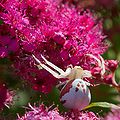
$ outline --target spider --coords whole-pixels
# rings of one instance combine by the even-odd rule
[[[55,65],[51,62],[47,60],[44,56],[41,55],[42,59],[44,60],[45,64],[41,63],[34,55],[32,55],[36,62],[40,64],[38,65],[37,65],[39,69],[43,68],[53,75],[54,77],[59,79],[62,78],[66,78],[68,79],[65,84],[61,90],[60,95],[60,100],[64,107],[71,109],[81,110],[88,106],[91,100],[91,94],[89,89],[90,88],[86,87],[91,85],[90,83],[83,80],[84,77],[88,77],[88,78],[92,77],[91,72],[87,70],[83,70],[83,68],[79,66],[77,66],[73,67],[72,65],[68,66],[68,68],[64,71],[60,68]],[[103,58],[100,55],[100,60],[91,54],[85,54],[88,56],[94,59],[98,62],[98,64],[102,69],[101,74],[104,74],[105,71],[104,62]],[[64,84],[64,83],[65,82],[61,83]],[[51,67],[48,67],[49,66]]]

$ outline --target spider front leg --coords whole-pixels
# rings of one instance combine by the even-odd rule
[[[46,70],[50,73],[56,78],[60,79],[60,78],[66,78],[71,73],[72,68],[68,67],[65,72],[62,69],[53,64],[54,64],[48,61],[47,59],[45,59],[45,57],[41,55],[42,59],[44,60],[47,65],[46,65],[40,62],[34,55],[32,55],[33,57],[36,60],[36,62],[38,62],[39,63],[38,68],[41,68],[41,67],[44,68]],[[49,68],[48,66],[50,66]],[[53,71],[52,69],[54,69]],[[49,65],[47,66],[47,65]],[[50,67],[52,67],[50,68]],[[53,68],[51,69],[51,68]],[[54,71],[55,70],[55,71]],[[56,72],[55,71],[56,71]]]
[[[98,62],[98,66],[101,68],[102,68],[101,74],[104,75],[105,71],[105,63],[103,58],[101,58],[103,57],[99,55],[99,58],[101,59],[99,59],[95,56],[91,54],[85,54],[88,56],[94,59]]]

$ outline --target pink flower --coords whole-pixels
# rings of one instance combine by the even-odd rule
[[[38,107],[32,107],[29,103],[29,106],[31,110],[31,111],[26,112],[24,116],[20,117],[19,115],[17,120],[52,120],[50,119],[57,120],[66,120],[57,112],[59,111],[54,109],[52,110],[48,110],[50,109],[44,106],[45,105],[41,105]]]
[[[1,58],[8,57],[9,54],[12,53],[16,52],[18,49],[18,45],[16,40],[14,39],[12,39],[8,36],[0,36],[0,56]]]
[[[107,114],[104,119],[105,120],[120,120],[120,110],[113,110]]]
[[[93,85],[96,81],[100,83],[102,82],[104,83],[105,68],[103,64],[97,64],[101,62],[100,55],[104,53],[108,47],[105,43],[105,36],[102,32],[102,22],[97,19],[89,10],[83,11],[78,10],[75,6],[70,6],[66,3],[67,4],[63,4],[60,0],[31,0],[20,1],[14,0],[9,0],[1,4],[4,10],[0,13],[1,17],[6,24],[11,27],[10,34],[15,33],[15,37],[20,47],[16,54],[12,58],[13,62],[13,66],[16,70],[16,73],[20,76],[25,80],[29,82],[34,89],[46,93],[50,91],[52,87],[58,83],[58,80],[55,78],[44,69],[39,70],[36,66],[32,54],[33,54],[42,62],[41,54],[49,61],[53,63],[57,66],[64,70],[71,64],[74,66],[80,66],[84,69],[91,71],[93,75],[93,79],[86,79],[90,81],[93,81]],[[100,76],[96,77],[93,70],[99,70]],[[1,50],[5,57],[7,53],[3,50]],[[96,58],[96,59],[90,57],[86,54],[90,54]],[[98,69],[94,69],[98,67]],[[101,68],[101,73],[100,71]]]
[[[112,84],[114,87],[118,87],[119,90],[119,85],[116,83],[115,78],[115,72],[119,64],[120,63],[116,60],[107,60],[105,61],[106,71],[110,74],[106,74],[104,77],[104,82],[108,84]]]
[[[6,84],[0,84],[0,109],[2,109],[4,105],[5,100],[6,100],[7,93],[7,89],[5,85]]]
[[[11,104],[12,105],[14,101],[15,92],[11,90],[8,89],[7,92],[6,97],[6,101],[5,99],[4,105],[9,108]]]
[[[6,88],[5,84],[0,83],[0,111],[4,106],[9,107],[10,103],[11,105],[13,101],[14,92],[7,89],[7,86]]]
[[[9,56],[14,53],[18,51],[19,47],[17,40],[18,39],[13,38],[15,37],[15,34],[13,30],[11,29],[10,28],[10,27],[4,24],[0,25],[0,58],[8,57]]]
[[[62,115],[61,116],[57,109],[51,109],[44,106],[43,104],[38,107],[32,107],[29,103],[29,106],[31,110],[31,111],[26,112],[24,116],[20,117],[18,114],[18,119],[16,120],[52,120],[50,119],[55,120],[100,120],[100,118],[99,118],[92,112],[82,112],[78,111],[74,112],[76,111],[73,112],[73,111],[66,113]]]
[[[67,114],[63,116],[65,116],[65,120],[100,120],[100,118],[96,116],[93,112],[84,112],[80,111],[82,112],[78,111],[72,111],[67,113],[65,113]]]

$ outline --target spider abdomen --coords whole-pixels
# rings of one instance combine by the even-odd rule
[[[71,81],[70,81],[65,85],[61,91],[60,98],[61,103],[62,101],[63,106],[67,107],[65,108],[74,109],[81,110],[87,106],[87,104],[88,106],[91,100],[91,96],[90,91],[85,82],[81,79],[76,79]]]

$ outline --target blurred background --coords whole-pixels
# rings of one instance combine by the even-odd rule
[[[29,103],[34,104],[34,103],[38,104],[42,102],[48,106],[52,104],[55,104],[55,106],[59,105],[60,112],[61,111],[66,111],[66,109],[60,105],[59,100],[59,90],[55,88],[51,91],[51,93],[45,95],[39,92],[37,92],[31,89],[25,82],[15,75],[11,67],[10,68],[11,64],[8,59],[4,58],[5,59],[0,59],[0,81],[7,83],[7,87],[12,91],[15,92],[14,100],[11,106],[8,106],[11,108],[4,107],[4,108],[0,113],[0,119],[3,120],[15,120],[18,112],[20,115],[24,114],[25,108],[28,104]],[[100,19],[102,19],[104,28],[104,34],[108,36],[107,37],[110,46],[107,52],[103,55],[104,59],[115,59],[120,61],[120,0],[63,0],[63,2],[68,1],[74,4],[80,8],[87,9],[89,9],[94,12],[96,16]],[[113,88],[109,86],[105,85],[102,85],[91,88],[92,96],[92,102],[98,102],[96,101],[103,102],[101,101],[109,102],[117,104],[120,104],[120,93],[119,93]],[[108,112],[108,109],[95,108],[91,108],[91,110],[98,114],[103,116],[104,115]],[[119,67],[116,72],[116,79],[117,83],[120,83],[120,67]],[[0,24],[2,24],[2,21],[0,21]]]

